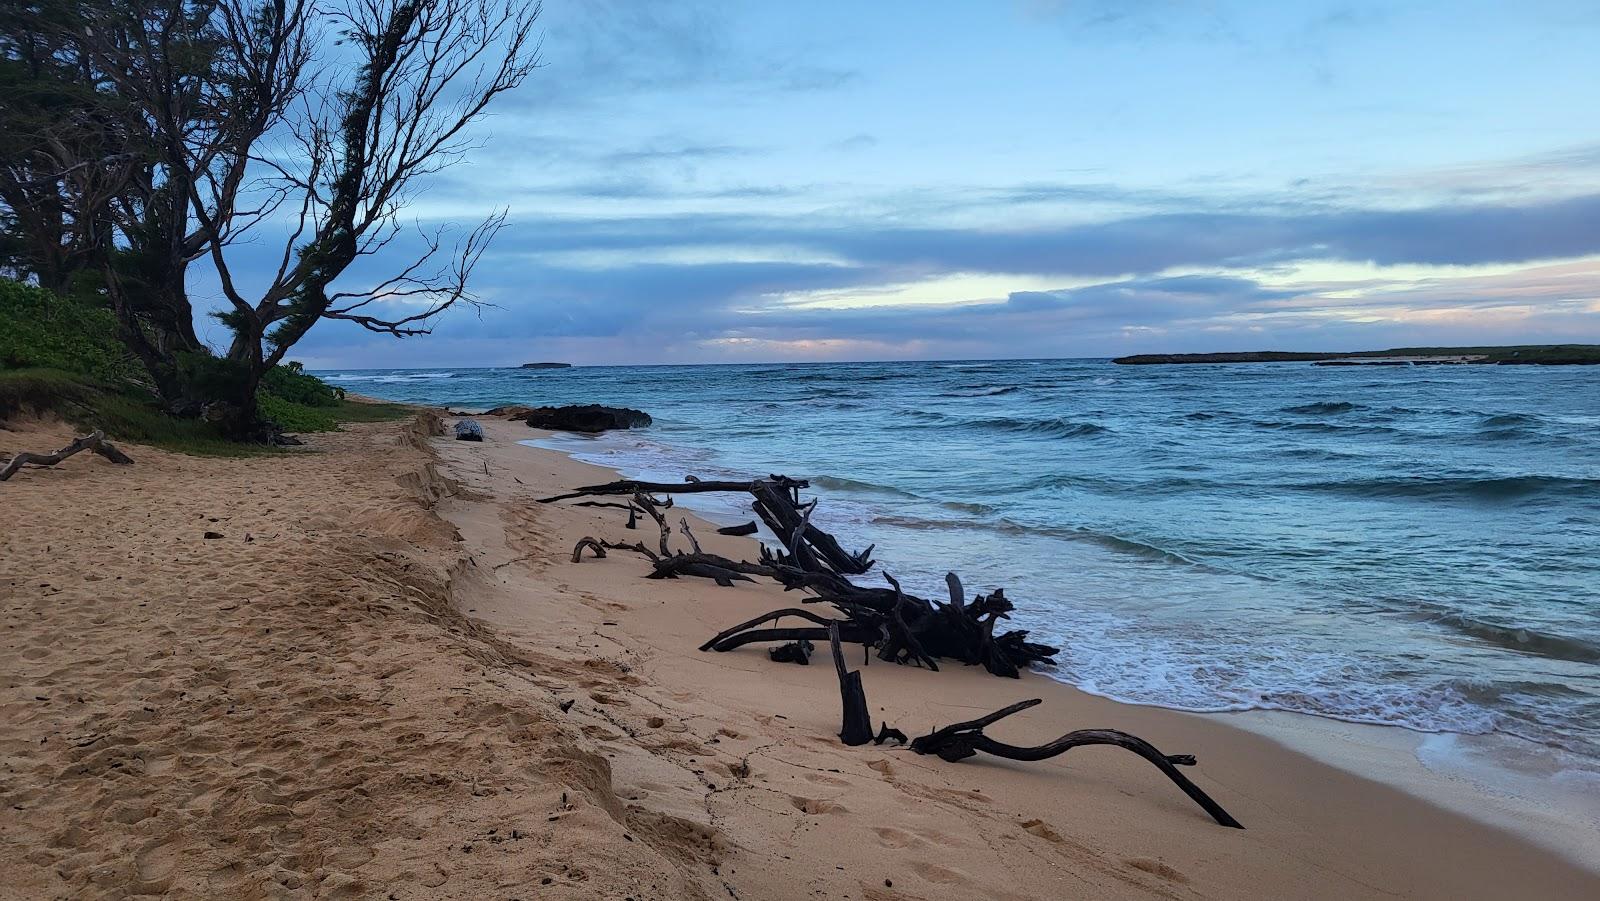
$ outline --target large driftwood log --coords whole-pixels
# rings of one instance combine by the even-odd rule
[[[680,483],[651,482],[635,480],[619,480],[613,482],[581,487],[571,492],[541,499],[540,503],[549,503],[579,497],[601,495],[631,495],[641,492],[660,494],[721,492],[747,493],[753,491],[757,485],[771,482],[781,488],[798,490],[809,487],[808,481],[791,479],[784,476],[773,476],[766,480],[730,481],[708,481],[693,479]]]
[[[1030,699],[1009,706],[977,719],[940,728],[911,741],[910,749],[919,754],[934,754],[947,761],[955,762],[972,756],[979,751],[1007,759],[1022,761],[1037,761],[1060,755],[1073,748],[1094,745],[1110,745],[1131,751],[1154,765],[1222,826],[1244,828],[1237,820],[1175,767],[1196,765],[1194,755],[1165,755],[1146,740],[1118,730],[1090,729],[1073,731],[1043,745],[1029,747],[1013,745],[995,740],[982,732],[984,728],[1008,716],[1041,703],[1041,699]]]
[[[39,454],[28,452],[20,452],[9,461],[0,471],[0,481],[8,480],[25,465],[54,466],[68,458],[84,450],[90,450],[114,463],[124,465],[133,464],[133,460],[105,440],[103,431],[97,429],[89,435],[76,438],[66,446],[50,454]]]

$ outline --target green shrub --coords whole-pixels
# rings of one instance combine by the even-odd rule
[[[142,370],[126,351],[117,336],[117,322],[110,310],[59,297],[49,292],[8,279],[0,279],[0,369],[40,368],[81,375],[109,384],[141,380]]]
[[[332,431],[337,429],[338,421],[330,408],[302,404],[263,392],[258,397],[259,410],[263,417],[274,422],[285,432],[303,432]]]
[[[261,393],[300,405],[316,407],[336,407],[345,397],[344,390],[330,385],[304,371],[301,363],[292,361],[269,370],[263,377],[260,388]]]

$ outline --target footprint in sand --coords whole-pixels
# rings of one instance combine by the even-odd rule
[[[796,809],[808,814],[816,815],[839,812],[847,812],[847,808],[832,801],[817,799],[809,799],[798,796],[790,796],[790,802]]]
[[[805,774],[804,778],[813,783],[842,787],[850,785],[849,781],[839,777],[823,773],[809,772]]]
[[[926,862],[913,862],[910,866],[911,870],[927,881],[943,885],[952,885],[972,882],[970,877],[958,870]]]
[[[1133,858],[1122,861],[1127,865],[1136,869],[1150,873],[1168,881],[1182,884],[1186,884],[1190,881],[1188,877],[1180,871],[1160,861],[1148,858]]]
[[[876,827],[872,830],[876,833],[882,846],[889,849],[899,849],[923,847],[927,844],[924,840],[906,831],[893,827]]]
[[[1064,843],[1064,838],[1047,823],[1040,819],[1032,819],[1020,824],[1025,831],[1054,843]]]

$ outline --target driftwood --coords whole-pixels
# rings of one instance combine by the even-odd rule
[[[814,644],[808,640],[799,640],[768,649],[769,658],[774,662],[790,662],[802,665],[809,665],[809,659],[814,650]]]
[[[572,562],[576,563],[581,560],[582,552],[585,548],[589,548],[597,559],[607,557],[605,545],[591,537],[584,537],[577,542],[572,553]]]
[[[28,452],[19,452],[0,471],[0,481],[8,480],[25,465],[54,466],[83,450],[90,450],[115,464],[128,465],[135,462],[106,440],[103,431],[96,430],[90,434],[77,438],[66,446],[50,454],[39,454]]]
[[[837,627],[842,641],[860,642],[872,636],[857,633],[857,624],[829,618],[803,608],[785,608],[769,612],[723,631],[700,646],[699,650],[727,651],[756,641],[794,641],[829,640],[831,628]],[[755,626],[777,621],[786,616],[800,618],[818,624],[821,628],[802,628],[754,630]]]
[[[798,533],[801,552],[832,571],[845,574],[864,574],[871,566],[871,547],[855,554],[847,553],[831,535],[811,525],[801,512],[798,491],[810,486],[808,482],[774,474],[768,478],[743,481],[713,480],[687,480],[681,483],[668,483],[625,480],[583,487],[571,492],[542,499],[546,503],[588,496],[725,492],[752,494],[753,509],[775,534],[783,537]]]
[[[726,481],[707,481],[692,478],[682,483],[670,483],[623,480],[582,487],[570,492],[541,499],[542,504],[580,497],[602,495],[631,495],[642,491],[653,494],[726,492],[743,493],[755,491],[755,486],[770,482],[784,488],[802,489],[810,486],[808,482],[781,476],[773,476],[768,480]]]
[[[848,671],[840,644],[840,631],[837,623],[831,623],[828,627],[828,635],[833,659],[839,681],[842,705],[842,723],[839,735],[842,742],[848,746],[856,746],[865,744],[873,739],[869,712],[859,671]]]
[[[606,549],[626,549],[648,557],[653,567],[647,578],[705,577],[724,585],[758,576],[777,580],[785,589],[811,592],[805,603],[830,603],[843,617],[829,617],[800,606],[773,610],[724,630],[701,645],[700,651],[726,651],[755,642],[782,642],[768,651],[772,661],[808,664],[814,641],[827,640],[839,682],[842,712],[840,738],[847,746],[907,740],[904,733],[885,724],[874,736],[860,672],[847,669],[841,642],[860,643],[886,660],[938,669],[937,659],[947,658],[984,666],[990,673],[1016,678],[1025,665],[1054,658],[1057,648],[1028,641],[1026,631],[1014,630],[995,636],[995,626],[1015,609],[1001,589],[967,600],[960,578],[953,572],[946,575],[949,601],[932,602],[906,593],[894,576],[884,573],[888,588],[857,586],[846,577],[871,567],[870,547],[856,555],[845,552],[831,536],[810,523],[816,500],[801,504],[798,491],[808,483],[776,475],[764,480],[663,483],[621,480],[546,499],[551,502],[590,495],[630,495],[629,512],[642,511],[656,521],[660,532],[659,554],[639,542],[632,545],[585,538],[573,549],[574,563],[586,547],[602,557]],[[911,751],[956,762],[981,752],[1016,761],[1041,761],[1080,746],[1111,745],[1136,753],[1156,767],[1221,825],[1243,829],[1239,822],[1176,768],[1196,764],[1193,755],[1166,755],[1140,737],[1112,729],[1077,730],[1035,747],[1011,745],[985,735],[984,728],[1041,701],[1022,701],[978,719],[939,728],[910,742]],[[679,525],[693,552],[670,551],[671,530],[662,511],[672,505],[652,495],[716,491],[750,492],[756,512],[785,545],[777,551],[762,545],[759,562],[737,561],[703,551],[684,518]],[[800,619],[810,625],[781,626],[784,618]]]
[[[1230,814],[1178,770],[1176,766],[1191,766],[1197,764],[1194,755],[1165,755],[1147,741],[1131,734],[1111,729],[1087,729],[1070,732],[1051,742],[1033,747],[1017,746],[998,741],[984,734],[982,729],[1008,716],[1041,703],[1041,699],[1031,699],[1014,704],[977,719],[940,728],[911,741],[910,749],[919,754],[933,754],[952,763],[972,756],[979,751],[1011,760],[1036,761],[1058,756],[1075,747],[1098,745],[1116,746],[1137,754],[1155,766],[1222,826],[1244,828]]]
[[[936,603],[905,593],[892,576],[884,574],[892,588],[859,587],[837,576],[804,572],[783,564],[752,564],[699,555],[692,568],[678,558],[661,558],[650,577],[673,577],[673,573],[694,574],[734,571],[750,575],[767,575],[791,588],[807,588],[819,595],[807,602],[829,602],[847,617],[840,627],[842,638],[874,646],[880,659],[938,670],[938,658],[983,666],[993,674],[1017,679],[1021,669],[1034,662],[1050,662],[1060,649],[1028,640],[1026,630],[1012,630],[996,637],[995,625],[1015,608],[1000,590],[965,603],[961,599],[959,578],[949,574],[953,599],[948,603]],[[797,608],[782,608],[718,634],[702,646],[702,650],[727,651],[755,641],[817,639],[826,638],[825,628],[756,629],[780,617],[801,615]],[[826,626],[820,617],[812,621]]]
[[[884,721],[879,732],[872,740],[875,745],[882,745],[889,741],[894,741],[902,745],[906,744],[908,739],[904,732],[896,728],[891,727]]]
[[[892,575],[884,574],[890,588],[858,586],[847,578],[871,567],[871,547],[855,554],[845,551],[834,537],[810,522],[817,500],[801,503],[799,492],[808,482],[777,475],[745,481],[687,479],[680,483],[623,480],[590,486],[543,500],[549,502],[592,496],[629,496],[628,508],[641,510],[658,523],[660,553],[647,553],[653,566],[648,578],[703,577],[724,586],[758,577],[771,578],[790,590],[804,590],[816,596],[807,601],[830,603],[845,615],[838,625],[842,640],[874,647],[880,659],[938,670],[940,658],[983,666],[993,674],[1014,678],[1032,662],[1049,662],[1059,649],[1027,640],[1027,631],[1013,630],[995,636],[995,626],[1015,609],[1001,590],[966,601],[958,577],[949,574],[950,603],[934,602],[905,593]],[[671,499],[655,500],[656,493],[749,492],[754,510],[784,545],[779,550],[762,545],[759,562],[738,561],[702,551],[684,519],[679,524],[693,551],[673,553],[669,546],[671,531],[663,511],[671,506]],[[755,629],[782,616],[800,615],[791,607],[756,619],[712,638],[701,650],[726,651],[755,641],[826,641],[829,619],[809,614],[813,627]]]
[[[739,537],[753,535],[757,533],[759,526],[753,521],[737,525],[722,527],[717,529],[718,534]]]

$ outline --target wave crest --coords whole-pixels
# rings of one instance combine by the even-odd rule
[[[1590,492],[1600,490],[1600,479],[1537,475],[1502,477],[1419,477],[1361,479],[1302,483],[1294,487],[1304,490],[1334,492],[1366,497],[1436,499],[1461,499],[1487,501],[1503,501],[1527,498],[1553,492]]]
[[[1323,401],[1281,408],[1280,412],[1303,415],[1336,415],[1366,408],[1362,405],[1346,401]]]

